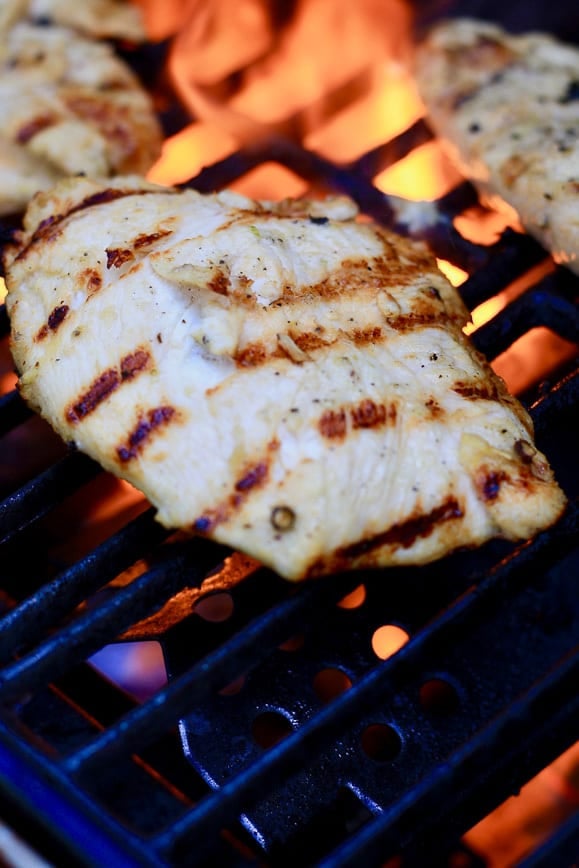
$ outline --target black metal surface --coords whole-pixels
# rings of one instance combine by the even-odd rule
[[[229,552],[208,542],[170,540],[148,511],[119,529],[75,562],[47,569],[51,513],[99,472],[94,464],[74,453],[21,483],[0,506],[1,572],[0,677],[0,810],[22,834],[30,836],[55,863],[171,866],[269,864],[379,865],[401,852],[409,864],[429,865],[431,852],[450,853],[463,832],[563,750],[577,737],[578,535],[578,373],[574,365],[563,377],[556,372],[532,408],[539,447],[546,452],[572,503],[562,521],[530,543],[518,547],[498,541],[423,568],[342,575],[294,587],[264,569],[248,568],[243,579],[203,586],[206,575],[217,572]],[[422,124],[348,166],[337,166],[289,142],[275,141],[238,153],[205,170],[190,183],[202,191],[224,186],[266,160],[274,160],[325,189],[349,192],[371,216],[408,233],[399,202],[374,188],[371,177],[428,138],[426,126]],[[470,271],[462,293],[471,309],[545,258],[545,252],[526,236],[507,231],[496,244],[485,248],[464,240],[453,226],[453,217],[476,200],[471,186],[463,185],[440,201],[437,221],[422,230],[435,252]],[[475,344],[491,358],[539,323],[572,341],[579,341],[577,277],[559,269],[536,283],[475,334]],[[163,642],[170,680],[141,705],[131,702],[82,663],[91,653],[122,636],[151,636]],[[386,623],[404,627],[411,639],[396,656],[380,662],[370,647],[374,631]],[[216,623],[204,619],[195,607],[202,586],[228,593],[232,614]],[[14,392],[0,404],[0,431],[26,427],[27,412]],[[323,670],[341,671],[350,687],[329,697],[315,687]],[[338,605],[343,596],[363,584],[365,601],[351,610]],[[268,748],[255,726],[264,713],[274,725]],[[120,581],[116,577],[142,557],[149,559],[135,579]],[[559,849],[568,853],[569,830]]]

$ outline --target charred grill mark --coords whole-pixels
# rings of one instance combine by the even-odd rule
[[[25,145],[36,135],[46,129],[52,126],[57,122],[57,118],[51,114],[45,114],[38,116],[27,123],[19,129],[16,135],[16,140],[18,144]]]
[[[504,471],[491,470],[487,468],[481,468],[476,478],[476,484],[482,498],[486,502],[491,502],[497,499],[500,493],[502,483],[511,481],[507,473]]]
[[[176,409],[168,405],[164,405],[147,411],[146,415],[141,417],[138,423],[129,436],[127,443],[117,447],[117,454],[118,458],[121,463],[127,463],[136,457],[139,453],[150,440],[155,431],[165,426],[175,419],[176,415]]]
[[[395,547],[410,548],[418,538],[423,538],[428,536],[442,523],[462,518],[463,512],[456,498],[448,498],[445,502],[428,513],[412,517],[398,524],[394,525],[382,532],[373,536],[337,550],[337,556],[345,561],[351,561],[387,544]]]
[[[112,248],[110,249],[106,249],[107,261],[107,270],[112,267],[119,268],[124,264],[135,259],[134,253],[130,249],[122,248]]]
[[[322,436],[328,439],[342,439],[345,437],[347,428],[347,419],[345,410],[341,409],[336,411],[332,410],[325,411],[319,421],[318,426],[320,432]]]
[[[255,367],[269,361],[267,360],[279,354],[275,352],[269,354],[264,343],[252,343],[236,353],[234,357],[237,364],[243,367]]]
[[[223,271],[218,271],[208,282],[208,288],[214,292],[221,295],[227,296],[230,288],[230,281],[227,275]]]
[[[81,275],[81,277],[86,283],[87,294],[89,298],[101,289],[103,282],[100,273],[94,269],[86,269]]]
[[[348,429],[348,414],[350,418],[352,429],[365,429],[376,428],[396,423],[397,414],[397,406],[393,403],[387,405],[375,403],[372,399],[368,398],[361,401],[347,412],[345,408],[340,408],[336,410],[325,410],[318,423],[318,428],[322,436],[328,439],[344,439]]]
[[[75,424],[81,421],[96,409],[120,384],[120,373],[115,369],[109,369],[101,374],[91,385],[87,391],[71,406],[66,410],[66,418],[68,422]]]
[[[262,462],[250,469],[235,485],[235,490],[238,492],[246,492],[253,488],[262,484],[267,478],[269,469],[267,464]]]
[[[133,244],[134,249],[138,250],[152,245],[158,241],[172,234],[172,230],[160,230],[153,233],[144,233],[138,236],[134,239]]]
[[[52,215],[41,221],[25,247],[21,250],[16,258],[18,260],[23,259],[31,248],[39,241],[50,241],[57,237],[59,233],[54,230],[69,217],[84,210],[121,199],[133,196],[153,195],[158,193],[167,194],[167,190],[163,189],[158,191],[152,190],[129,190],[106,188],[86,198],[63,213],[56,215]]]
[[[56,331],[67,315],[69,311],[68,305],[62,304],[54,309],[49,316],[48,321],[48,326],[51,331]]]
[[[40,341],[46,338],[49,332],[56,332],[70,311],[67,304],[62,304],[53,309],[49,316],[47,323],[42,326],[37,333],[35,339],[36,341]]]
[[[193,523],[192,530],[199,534],[209,534],[220,524],[228,521],[243,505],[251,494],[264,486],[269,479],[271,460],[271,453],[276,451],[279,447],[279,441],[273,440],[267,446],[269,454],[263,459],[247,468],[235,484],[233,492],[220,504],[214,508],[208,510]]]
[[[395,404],[390,404],[387,406],[383,404],[376,404],[370,399],[366,399],[350,410],[350,414],[352,421],[352,425],[354,429],[379,427],[388,424],[395,423],[397,414],[397,408]]]
[[[443,415],[444,411],[440,404],[433,398],[431,398],[426,402],[426,406],[433,418],[436,418]]]
[[[476,400],[496,400],[498,396],[497,390],[494,384],[481,382],[482,383],[457,381],[451,388],[456,393],[465,398]]]
[[[368,343],[376,343],[382,336],[382,329],[379,327],[368,327],[363,329],[354,329],[349,335],[350,339],[358,346],[364,345]]]
[[[387,319],[388,325],[394,330],[398,332],[404,332],[448,320],[449,318],[445,312],[438,310],[427,312],[417,312],[389,317]]]
[[[132,379],[140,372],[146,368],[151,359],[151,354],[146,350],[140,349],[135,352],[126,356],[122,359],[120,364],[121,380],[124,381]]]
[[[343,332],[339,335],[335,335],[325,340],[323,336],[323,328],[318,331],[299,333],[291,332],[291,339],[302,352],[308,353],[334,345],[339,340],[349,340],[358,346],[362,346],[368,343],[377,343],[387,339],[380,327],[371,326],[364,329],[354,329],[350,332]],[[243,367],[254,367],[265,363],[274,358],[284,358],[287,354],[276,345],[275,349],[270,350],[265,342],[255,342],[238,351],[234,356],[236,363]]]
[[[99,375],[77,401],[68,408],[65,415],[68,422],[72,424],[76,424],[88,416],[124,382],[131,380],[139,373],[147,368],[151,359],[150,353],[143,349],[138,349],[133,353],[129,354],[122,358],[117,368],[112,368]]]

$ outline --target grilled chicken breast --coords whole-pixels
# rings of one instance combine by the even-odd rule
[[[61,182],[54,191],[36,196],[26,214],[24,228],[4,255],[13,351],[23,396],[63,437],[142,490],[158,510],[158,519],[166,526],[191,530],[239,548],[292,580],[355,567],[424,563],[462,546],[477,545],[495,535],[523,539],[554,522],[566,504],[544,456],[533,445],[530,418],[463,335],[467,311],[424,247],[357,219],[351,200],[255,202],[230,192],[208,195],[153,186],[136,177],[123,177],[105,184],[81,178]]]
[[[141,13],[138,7],[127,0],[85,0],[75,3],[70,0],[2,0],[0,11],[0,27],[8,21],[12,23],[19,19],[26,19],[68,26],[94,38],[115,38],[139,42],[144,40],[146,36]]]
[[[149,98],[127,66],[116,56],[109,45],[84,38],[68,28],[57,26],[42,26],[23,21],[8,23],[0,32],[0,103],[2,107],[2,126],[0,130],[0,214],[17,213],[23,210],[33,194],[39,190],[49,189],[60,177],[80,173],[106,177],[121,172],[146,173],[160,152],[161,132]]]
[[[556,260],[579,272],[579,49],[563,44],[545,34],[509,35],[494,24],[468,19],[457,19],[444,22],[434,28],[417,52],[416,71],[418,84],[433,128],[443,139],[451,156],[466,175],[471,178],[492,206],[506,208],[551,252]]]

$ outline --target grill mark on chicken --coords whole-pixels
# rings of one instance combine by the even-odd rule
[[[139,348],[133,353],[127,355],[121,359],[118,368],[112,368],[105,371],[96,378],[85,392],[71,405],[66,409],[65,416],[70,423],[75,424],[86,418],[123,383],[131,380],[140,373],[148,368],[151,360],[151,354],[145,349]]]
[[[318,428],[322,436],[328,439],[342,439],[345,437],[347,428],[347,420],[346,413],[344,409],[338,410],[328,410],[324,412],[318,423]]]
[[[110,394],[117,389],[120,384],[120,373],[115,369],[109,369],[96,378],[87,391],[83,393],[77,401],[67,409],[65,414],[67,421],[73,424],[80,422],[96,409]]]
[[[37,333],[35,339],[37,342],[45,339],[49,332],[56,332],[68,314],[69,312],[69,306],[65,304],[62,304],[53,309],[53,310],[49,316],[47,323],[42,326]]]
[[[362,347],[368,344],[378,344],[387,341],[388,335],[380,326],[369,326],[365,328],[356,328],[347,331],[343,330],[327,339],[323,338],[323,330],[310,332],[296,333],[293,330],[290,334],[291,339],[302,352],[309,353],[335,345],[338,340],[352,343],[358,347]],[[252,342],[233,354],[233,358],[237,365],[243,367],[253,367],[264,364],[275,358],[285,358],[289,355],[279,345],[271,350],[265,342]],[[426,316],[413,315],[399,316],[388,321],[388,326],[395,331],[402,332],[426,326],[433,323],[438,323],[444,318],[439,312]]]
[[[17,261],[24,259],[31,248],[40,241],[47,242],[59,237],[58,226],[71,216],[82,211],[123,198],[134,196],[151,195],[151,190],[138,190],[107,188],[83,199],[80,203],[58,214],[52,215],[40,222],[35,232],[31,235],[29,243],[22,247],[15,259]],[[163,194],[165,190],[159,190],[157,194]]]
[[[96,269],[87,269],[80,274],[81,284],[86,284],[87,297],[91,297],[102,288],[103,282],[101,275]]]
[[[159,428],[164,427],[176,419],[177,415],[175,408],[169,405],[165,405],[148,410],[145,415],[141,416],[137,424],[129,436],[127,442],[117,447],[116,452],[120,462],[125,464],[137,457],[138,455],[151,440],[154,434]]]
[[[107,256],[107,262],[106,267],[108,271],[111,267],[119,268],[127,262],[134,261],[135,257],[132,250],[125,248],[107,248],[105,252]]]
[[[268,453],[257,462],[246,466],[241,475],[234,485],[234,490],[224,501],[216,507],[208,510],[193,523],[192,530],[199,534],[207,534],[213,532],[218,525],[228,521],[243,505],[252,493],[264,487],[269,480],[270,470],[272,459],[272,454],[278,450],[280,445],[279,441],[274,438],[267,446]],[[295,523],[295,513],[293,519]]]
[[[78,117],[96,124],[104,137],[117,143],[127,158],[137,150],[138,140],[132,125],[121,107],[112,103],[102,101],[89,95],[82,95],[73,97],[65,100],[67,107]]]
[[[57,118],[52,114],[39,115],[21,127],[16,135],[16,140],[18,144],[25,145],[35,136],[39,133],[53,125],[57,122]]]
[[[356,405],[348,409],[342,407],[336,410],[326,410],[318,421],[318,430],[324,438],[334,440],[343,440],[346,436],[348,429],[348,417],[349,417],[352,430],[376,428],[395,424],[397,417],[397,406],[394,402],[387,405],[381,403],[377,404],[371,398],[365,398]]]
[[[456,393],[462,397],[475,400],[496,400],[498,396],[497,390],[494,384],[489,382],[485,383],[474,382],[470,383],[461,381],[457,381],[451,388]]]
[[[484,471],[477,480],[477,486],[483,497],[486,502],[493,501],[499,496],[501,484],[509,479],[508,475],[503,471]]]
[[[458,501],[454,497],[450,497],[439,506],[426,513],[413,516],[402,522],[393,525],[384,531],[337,550],[335,554],[339,563],[346,564],[378,548],[389,545],[399,548],[410,548],[418,538],[428,537],[440,524],[459,519],[463,517],[463,511]],[[314,565],[314,574],[316,569]]]
[[[207,283],[208,288],[214,292],[227,297],[231,284],[230,277],[219,269],[215,274]]]
[[[172,230],[161,230],[151,233],[144,233],[136,237],[132,243],[135,250],[139,250],[144,248],[149,247],[158,241],[172,234]]]
[[[433,418],[438,418],[443,415],[444,415],[445,411],[438,402],[433,398],[431,398],[426,401],[425,405]]]
[[[397,408],[396,404],[392,403],[388,405],[380,404],[376,404],[372,399],[365,399],[349,411],[352,421],[352,426],[354,429],[367,428],[373,428],[395,423],[397,415]]]
[[[151,358],[150,354],[147,350],[139,349],[133,353],[129,354],[122,359],[120,364],[121,378],[122,381],[130,380],[146,368]]]

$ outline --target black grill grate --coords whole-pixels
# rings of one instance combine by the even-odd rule
[[[15,828],[56,862],[95,865],[221,865],[268,864],[379,865],[400,852],[411,865],[440,864],[468,828],[572,743],[577,734],[578,534],[577,416],[579,377],[573,363],[528,398],[540,446],[547,454],[572,503],[560,523],[530,543],[517,547],[499,541],[424,568],[343,575],[293,587],[268,571],[237,562],[238,574],[229,580],[206,580],[230,553],[206,541],[179,542],[156,525],[151,510],[134,517],[71,565],[61,565],[50,544],[51,518],[68,499],[91,489],[103,475],[92,461],[70,452],[8,493],[0,508],[3,618],[0,622],[0,808]],[[371,177],[431,137],[423,122],[348,166],[338,166],[283,140],[239,152],[202,172],[191,184],[204,192],[228,185],[261,163],[276,161],[321,189],[348,192],[371,217],[410,234],[403,203],[376,190]],[[453,227],[453,217],[477,201],[467,183],[440,200],[436,220],[418,230],[436,252],[472,274],[461,290],[471,309],[546,258],[543,250],[528,237],[508,231],[490,248],[467,242]],[[578,278],[557,268],[475,333],[474,342],[491,359],[536,325],[545,325],[568,340],[579,342]],[[162,640],[170,682],[139,706],[81,662],[117,638]],[[371,649],[372,632],[385,623],[404,627],[411,639],[394,658],[379,662]],[[233,614],[217,624],[202,620],[194,608],[201,587],[228,592]],[[25,425],[30,414],[14,392],[1,399],[0,431],[6,435]],[[317,673],[339,670],[352,686],[328,701],[313,689]],[[571,853],[578,829],[569,825],[545,847],[548,860]],[[151,566],[130,582],[114,580],[136,561],[148,556]],[[267,750],[254,725],[262,714],[275,724]],[[363,584],[365,601],[351,610],[338,605],[342,598]]]

